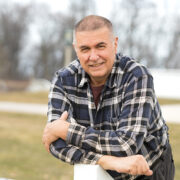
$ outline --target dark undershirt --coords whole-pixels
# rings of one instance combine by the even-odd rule
[[[91,84],[91,88],[93,95],[94,101],[96,106],[96,108],[98,104],[100,99],[101,92],[104,86],[104,85],[99,86],[95,87],[94,88]]]

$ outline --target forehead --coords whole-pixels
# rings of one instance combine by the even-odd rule
[[[75,34],[76,41],[76,43],[78,46],[87,45],[96,44],[100,42],[102,42],[109,43],[112,39],[112,33],[108,28],[104,27],[96,30],[89,31],[85,31],[77,32]]]

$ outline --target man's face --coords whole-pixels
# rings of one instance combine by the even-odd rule
[[[74,45],[75,50],[78,57],[83,68],[89,75],[90,76],[92,85],[97,86],[105,84],[106,80],[112,69],[112,67],[114,63],[117,47],[117,43],[118,39],[117,37],[115,38],[113,37],[112,32],[110,32],[108,28],[104,27],[97,30],[89,31],[76,32],[75,37],[76,39]]]

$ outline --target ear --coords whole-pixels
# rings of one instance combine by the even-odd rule
[[[73,41],[72,45],[76,53],[76,45]]]
[[[114,44],[116,54],[117,53],[118,41],[118,37],[115,37]]]

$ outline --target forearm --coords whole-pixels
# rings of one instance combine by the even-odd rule
[[[97,164],[97,162],[102,155],[89,151],[84,150],[72,145],[67,145],[64,140],[60,139],[58,139],[58,140],[51,144],[50,147],[50,151],[52,155],[61,160],[68,163],[73,164],[79,163],[84,164]]]
[[[139,155],[132,156],[126,157],[118,157],[106,155],[103,155],[88,151],[86,151],[77,147],[70,145],[66,145],[66,144],[62,139],[59,139],[50,146],[50,151],[56,158],[60,159],[65,162],[72,164],[80,163],[83,164],[97,164],[99,165],[106,170],[111,170],[115,171],[119,173],[126,173],[134,175],[138,175],[142,174],[147,175],[151,175],[152,173],[146,161],[143,156]]]
[[[106,155],[104,155],[100,158],[99,159],[97,162],[97,164],[101,166],[102,167],[104,168],[102,169],[109,170],[114,170],[115,172],[116,169],[114,165],[113,167],[113,162],[115,162],[116,158],[117,157]]]
[[[105,155],[101,157],[97,162],[100,166],[106,170],[111,170],[115,171],[119,173],[124,173],[134,175],[145,175],[149,176],[152,175],[152,172],[149,167],[144,157],[140,155],[136,155],[127,157],[117,157],[106,155]]]
[[[132,132],[134,131],[129,131],[127,134],[125,130],[120,130],[122,129],[116,131],[96,130],[94,128],[90,127],[87,128],[82,126],[78,124],[71,124],[70,127],[68,135],[66,141],[68,144],[72,144],[83,149],[91,151],[105,155],[111,155],[121,157],[133,155],[137,154],[138,151],[142,144],[145,133],[141,132],[137,133]],[[139,140],[140,141],[136,141],[136,135],[138,136]]]

